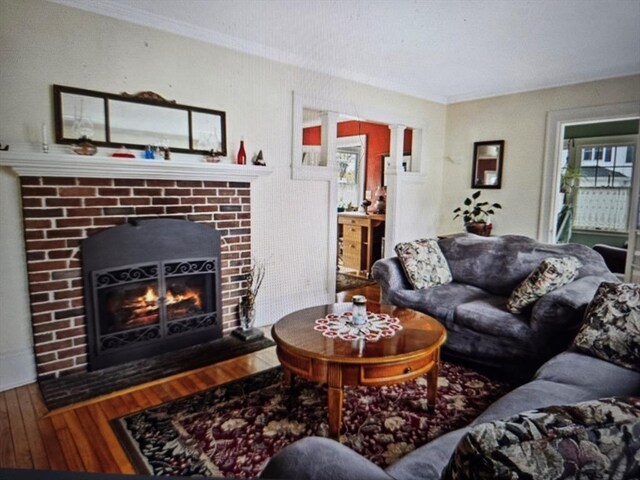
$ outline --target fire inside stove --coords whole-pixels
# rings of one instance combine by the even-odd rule
[[[167,285],[164,296],[160,296],[157,282],[139,282],[105,292],[104,301],[106,309],[103,319],[102,331],[108,333],[160,323],[161,308],[164,303],[167,321],[186,318],[206,312],[203,300],[203,285],[199,285],[199,279],[195,277],[187,281],[183,280],[173,280]]]

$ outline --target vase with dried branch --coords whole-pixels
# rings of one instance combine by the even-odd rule
[[[241,330],[246,333],[252,331],[255,320],[255,301],[258,293],[263,281],[265,273],[264,265],[254,260],[248,272],[244,274],[245,290],[239,305],[239,314]]]

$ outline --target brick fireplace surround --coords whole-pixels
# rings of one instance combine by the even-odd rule
[[[223,317],[223,330],[225,335],[238,325],[237,308],[242,290],[242,275],[251,263],[250,182],[256,175],[243,181],[198,180],[175,180],[152,178],[92,178],[85,173],[81,176],[42,176],[28,175],[33,169],[23,169],[20,176],[25,245],[35,354],[38,379],[42,380],[87,370],[87,344],[80,248],[80,241],[100,231],[126,222],[131,218],[179,218],[210,225],[221,233],[221,274]],[[174,163],[169,170],[155,177],[185,178],[184,170]],[[118,172],[119,176],[142,176],[138,167],[135,174]],[[220,178],[221,175],[204,175],[199,178]],[[234,180],[243,179],[243,175],[228,175]],[[194,177],[204,165],[196,164]],[[140,161],[133,161],[133,165],[140,166]],[[91,158],[83,163],[100,160]]]

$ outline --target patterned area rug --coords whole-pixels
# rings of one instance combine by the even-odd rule
[[[141,473],[184,476],[196,475],[247,478],[257,476],[272,455],[295,440],[311,435],[328,436],[326,387],[299,380],[293,393],[282,385],[282,370],[278,367],[184,398],[114,420],[112,424],[135,467]],[[382,387],[346,387],[344,405],[344,427],[341,442],[382,467],[387,466],[416,448],[445,433],[466,425],[490,404],[511,389],[508,385],[493,381],[467,368],[443,362],[440,374],[436,410],[434,414],[427,413],[427,379],[423,376],[405,384]]]

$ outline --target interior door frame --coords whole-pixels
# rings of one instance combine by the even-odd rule
[[[559,192],[561,173],[560,160],[563,148],[564,130],[567,125],[605,122],[607,121],[640,119],[640,102],[627,102],[622,103],[553,111],[548,112],[547,119],[545,142],[545,155],[543,165],[541,195],[537,236],[539,241],[546,243],[555,243],[556,233],[556,221],[555,214],[560,197]],[[640,170],[636,162],[634,166],[634,172]],[[636,161],[638,155],[636,150]]]

